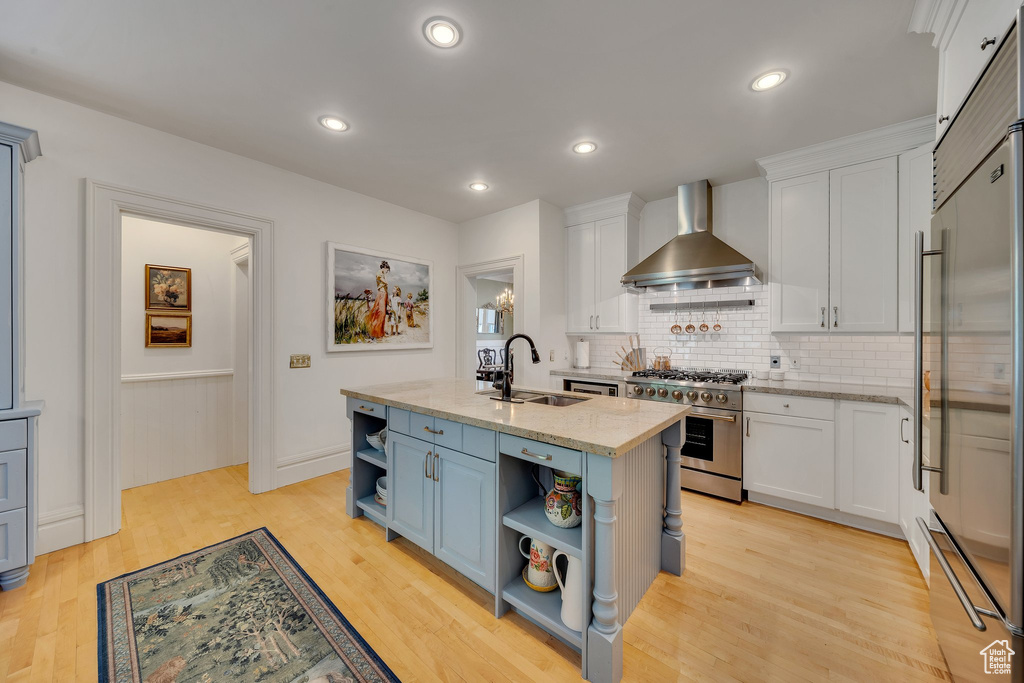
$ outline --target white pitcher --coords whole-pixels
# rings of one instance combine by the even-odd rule
[[[575,631],[583,631],[584,625],[582,583],[582,564],[579,559],[559,550],[555,552],[552,558],[552,565],[555,577],[561,590],[562,603],[561,612],[561,619],[566,626]],[[560,555],[567,557],[567,565],[564,582],[560,574],[555,562]]]

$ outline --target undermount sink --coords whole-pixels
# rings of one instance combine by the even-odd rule
[[[563,407],[575,404],[589,399],[591,397],[579,397],[545,394],[538,392],[514,390],[511,393],[511,400],[516,403],[531,403]],[[488,390],[477,393],[488,396],[494,400],[500,400],[500,392],[496,390]]]
[[[558,395],[543,395],[536,398],[529,399],[525,402],[545,405],[558,406],[562,407],[576,404],[590,399],[583,397],[574,397]]]

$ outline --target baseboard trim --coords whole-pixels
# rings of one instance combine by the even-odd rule
[[[898,524],[875,520],[844,512],[789,500],[761,493],[748,491],[748,500],[753,502],[828,521],[842,525],[887,536],[906,541],[904,534]]]
[[[85,541],[85,523],[84,508],[81,504],[67,507],[40,515],[37,530],[36,555],[44,554],[86,542]]]
[[[283,458],[278,461],[275,479],[275,487],[285,486],[347,468],[351,466],[351,450],[348,444],[309,451]]]
[[[126,383],[191,379],[227,376],[233,376],[234,372],[233,369],[215,369],[211,370],[174,372],[166,373],[150,373],[121,375],[121,382]]]

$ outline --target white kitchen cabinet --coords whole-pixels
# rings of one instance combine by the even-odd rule
[[[899,428],[899,410],[898,406],[851,401],[837,401],[836,437],[838,510],[844,512],[895,524],[899,522],[899,441],[895,438]]]
[[[831,331],[872,333],[897,331],[897,267],[898,263],[897,196],[897,158],[891,157],[832,170],[829,174],[829,326]]]
[[[929,576],[929,549],[923,533],[915,520],[919,517],[927,520],[930,507],[928,495],[928,477],[923,478],[924,491],[917,491],[913,485],[914,449],[913,414],[904,407],[900,412],[899,435],[899,524],[908,542],[922,574],[927,580]]]
[[[772,332],[823,332],[826,324],[829,291],[829,172],[820,172],[771,183],[770,198],[771,209],[770,282]]]
[[[898,157],[899,191],[898,241],[899,306],[899,332],[910,333],[914,331],[914,286],[915,232],[924,232],[924,249],[931,249],[930,224],[932,211],[933,171],[932,151],[933,145],[929,143],[904,153]]]
[[[621,284],[621,277],[639,261],[639,213],[644,203],[632,194],[628,194],[566,209],[566,330],[567,334],[634,333],[638,331],[639,295],[627,291]]]
[[[835,443],[834,422],[827,420],[744,411],[743,485],[746,490],[825,508],[833,508],[835,499]]]
[[[936,139],[942,135],[978,77],[996,50],[999,42],[1013,21],[1021,0],[956,0],[948,5],[947,14],[937,11],[936,23],[944,21],[941,28],[936,27],[936,43],[939,48],[939,79],[937,97],[937,117]]]

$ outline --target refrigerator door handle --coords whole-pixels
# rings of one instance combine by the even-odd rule
[[[914,286],[914,397],[913,464],[913,485],[916,491],[923,491],[923,472],[928,471],[941,473],[943,468],[923,465],[923,394],[924,390],[923,365],[923,336],[924,258],[928,256],[942,256],[942,249],[925,251],[924,246],[924,233],[918,230],[915,234]]]
[[[969,597],[933,538],[930,529],[924,519],[918,517],[916,520],[932,553],[950,584],[975,629],[984,632],[987,628],[973,602]]]

